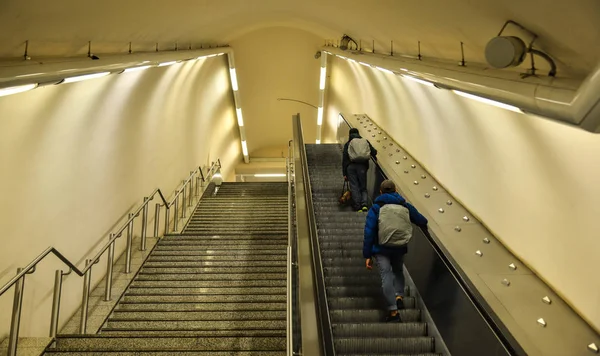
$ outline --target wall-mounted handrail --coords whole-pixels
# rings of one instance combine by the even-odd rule
[[[129,214],[127,220],[115,233],[111,233],[109,240],[91,259],[86,259],[84,268],[80,269],[53,246],[49,247],[29,263],[26,267],[18,269],[17,274],[0,288],[0,297],[15,285],[15,293],[8,350],[8,356],[16,356],[23,297],[23,292],[25,276],[35,272],[37,265],[49,255],[54,255],[69,268],[69,272],[65,273],[61,270],[56,270],[52,312],[51,315],[50,336],[55,338],[58,327],[60,300],[63,276],[74,272],[79,276],[84,278],[81,319],[79,333],[86,334],[88,307],[91,283],[91,271],[93,266],[98,263],[105,252],[109,251],[107,265],[105,297],[106,302],[111,299],[112,281],[112,274],[114,258],[115,241],[122,236],[124,231],[127,230],[126,262],[125,273],[131,273],[131,251],[133,235],[134,220],[142,213],[141,251],[145,250],[149,203],[158,195],[162,203],[157,203],[155,213],[155,237],[158,237],[158,228],[160,216],[160,206],[166,206],[165,223],[165,233],[169,232],[170,207],[175,206],[175,230],[177,230],[179,196],[183,194],[183,217],[185,217],[186,198],[185,191],[189,185],[189,198],[188,207],[192,205],[194,195],[193,182],[194,177],[205,183],[207,178],[211,176],[214,170],[221,167],[220,158],[216,162],[212,162],[205,177],[201,166],[191,172],[189,176],[177,190],[172,200],[168,202],[161,190],[157,188],[149,196],[145,197],[143,202],[134,212]],[[194,194],[199,196],[198,188]]]
[[[288,146],[288,157],[286,160],[287,181],[288,185],[288,236],[287,259],[286,308],[286,321],[287,325],[286,329],[287,347],[287,356],[293,356],[294,352],[293,327],[293,300],[292,291],[293,275],[292,268],[294,264],[292,250],[292,240],[294,232],[293,219],[293,179],[293,157],[292,140],[290,140]]]

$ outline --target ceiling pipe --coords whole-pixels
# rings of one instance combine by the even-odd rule
[[[101,72],[119,72],[128,68],[145,65],[157,65],[164,62],[189,60],[204,56],[220,54],[230,54],[233,50],[229,47],[218,47],[218,48],[194,50],[139,53],[112,55],[104,55],[97,60],[90,61],[89,58],[73,58],[51,59],[42,62],[33,60],[29,61],[12,62],[0,63],[0,88],[10,87],[34,83],[55,83],[65,78]]]
[[[594,69],[590,75],[582,81],[563,78],[541,77],[530,77],[522,79],[514,72],[486,68],[464,67],[426,59],[414,60],[402,57],[368,53],[356,51],[343,51],[337,48],[329,47],[324,47],[323,51],[364,63],[389,70],[401,75],[406,74],[435,84],[438,88],[453,89],[469,93],[518,107],[525,112],[556,120],[596,133],[600,133],[600,65]]]

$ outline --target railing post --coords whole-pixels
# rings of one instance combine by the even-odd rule
[[[174,231],[177,231],[178,229],[178,218],[179,220],[178,211],[178,203],[179,197],[178,195],[174,202]]]
[[[167,204],[165,210],[165,234],[166,236],[169,232],[169,227],[170,223],[169,218],[170,212],[170,208]]]
[[[7,356],[16,356],[17,354],[18,338],[20,325],[22,305],[23,299],[23,292],[24,288],[25,274],[15,284],[14,300],[13,305],[13,309],[9,339],[8,352]],[[17,269],[17,274],[21,273],[23,268]]]
[[[127,230],[127,239],[126,254],[126,258],[125,273],[128,274],[131,272],[131,262],[132,248],[133,230],[134,226],[133,225],[133,220],[131,220],[133,216],[132,212],[128,216],[130,220]]]
[[[149,198],[148,197],[144,197],[144,206],[142,215],[142,219],[141,240],[141,245],[140,250],[145,252],[146,248],[147,226],[148,212],[148,202]]]
[[[196,181],[195,192],[196,197],[199,197],[200,180],[200,177],[196,177]]]
[[[159,227],[160,213],[160,209],[161,205],[162,204],[158,203],[155,205],[154,226],[154,237],[158,238],[159,236]]]
[[[183,196],[182,207],[181,211],[182,211],[181,217],[184,218],[186,217],[186,211],[187,205],[186,200],[186,186],[182,187],[182,192]]]
[[[81,313],[80,320],[79,334],[85,334],[87,330],[87,323],[89,300],[92,267],[90,266],[93,261],[91,260],[86,260],[86,269],[89,265],[90,267],[86,272],[84,276]]]
[[[189,188],[188,201],[188,207],[192,207],[193,205],[193,176],[190,180]]]
[[[49,336],[53,338],[57,335],[58,330],[59,316],[61,295],[62,289],[62,285],[63,275],[62,270],[57,270],[55,273],[55,280],[53,298],[52,310]]]
[[[112,287],[113,265],[114,262],[115,244],[114,240],[110,245],[108,250],[107,267],[106,279],[105,294],[104,301],[111,301]],[[111,239],[115,236],[111,233],[110,237]]]

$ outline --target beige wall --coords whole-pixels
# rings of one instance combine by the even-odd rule
[[[598,227],[600,209],[600,136],[529,115],[515,113],[460,97],[448,91],[428,87],[336,58],[331,60],[326,122],[324,137],[326,142],[334,142],[338,112],[366,113],[400,143],[477,216],[516,254],[569,301],[596,329],[600,331],[600,269]]]
[[[196,165],[207,165],[218,158],[222,160],[224,177],[233,177],[233,168],[241,159],[240,144],[225,55],[209,59],[131,73],[126,73],[83,82],[40,88],[26,93],[0,98],[0,227],[0,284],[13,276],[17,267],[22,267],[48,246],[54,246],[70,259],[82,265],[84,256],[90,257],[106,240],[115,223],[141,202],[142,198],[158,187],[171,194]],[[22,335],[44,336],[48,333],[51,293],[54,270],[61,267],[53,257],[39,265],[38,271],[26,279]],[[65,283],[61,313],[63,323],[80,303],[81,278],[69,275]],[[7,334],[12,300],[12,291],[0,298],[0,339]],[[102,262],[93,271],[93,280],[98,280],[104,272],[106,263]],[[123,247],[122,241],[117,247],[119,254]]]
[[[291,119],[293,114],[300,112],[304,122],[305,135],[307,142],[314,142],[316,134],[317,109],[299,103],[286,101],[277,101],[277,98],[289,98],[304,101],[316,106],[318,105],[319,95],[320,60],[315,60],[314,55],[323,44],[323,40],[308,32],[286,27],[272,27],[251,32],[233,41],[231,45],[235,52],[235,57],[239,87],[248,147],[250,157],[266,157],[279,158],[287,156],[288,142],[292,137]]]

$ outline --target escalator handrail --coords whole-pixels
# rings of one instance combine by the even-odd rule
[[[444,262],[467,296],[502,344],[511,355],[527,355],[524,350],[490,306],[470,280],[460,266],[441,242],[434,232],[419,227],[439,256]],[[370,157],[373,163],[385,179],[389,179],[389,176],[374,157]],[[354,128],[341,113],[340,116],[349,128]]]
[[[309,175],[307,157],[303,134],[302,125],[299,114],[294,116],[294,124],[297,127],[298,137],[293,137],[298,143],[302,175],[305,187],[304,191],[305,193],[306,205],[308,212],[308,216],[312,264],[312,268],[315,284],[319,324],[320,329],[319,333],[321,337],[324,355],[327,356],[335,356],[335,352],[328,301],[327,302],[325,280],[321,257],[320,245],[318,239],[312,194],[312,189]]]

